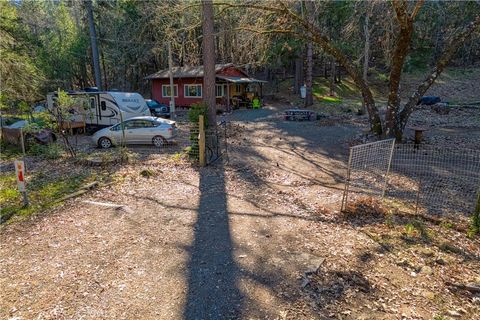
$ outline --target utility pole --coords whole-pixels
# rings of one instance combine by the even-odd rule
[[[89,24],[90,36],[92,53],[92,57],[94,68],[95,80],[95,84],[99,90],[102,90],[101,75],[100,69],[99,56],[97,44],[97,39],[94,21],[92,4],[92,0],[87,0],[85,2]]]
[[[172,43],[168,42],[168,59],[169,69],[170,89],[170,109],[171,117],[175,119],[175,99],[173,75],[173,61],[171,48],[171,44]]]

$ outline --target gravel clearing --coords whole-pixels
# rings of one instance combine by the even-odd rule
[[[367,205],[378,209],[345,216],[338,212],[343,188],[343,177],[349,142],[365,127],[350,122],[324,126],[319,122],[285,122],[277,117],[282,106],[269,106],[261,110],[240,110],[229,117],[235,130],[229,136],[229,161],[200,169],[182,161],[173,161],[170,155],[150,158],[140,163],[121,166],[115,174],[118,182],[69,201],[63,205],[25,221],[0,227],[0,319],[330,319],[430,319],[439,315],[473,320],[480,312],[480,294],[450,286],[446,282],[476,285],[480,284],[480,241],[448,227],[422,221],[415,224],[413,231],[406,228],[412,218],[386,214],[374,202]],[[91,202],[125,205],[133,212],[109,206],[97,205]],[[139,173],[146,169],[153,171],[153,176],[144,177]]]

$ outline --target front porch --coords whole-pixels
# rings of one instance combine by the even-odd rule
[[[267,81],[246,77],[217,75],[216,89],[217,105],[217,109],[221,109],[227,112],[243,107],[247,108],[258,107],[260,106],[263,95],[263,83],[266,83]]]

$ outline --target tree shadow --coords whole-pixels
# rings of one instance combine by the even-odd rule
[[[230,232],[229,219],[227,209],[227,197],[223,166],[220,162],[215,168],[200,169],[200,195],[197,219],[194,228],[194,239],[190,251],[190,259],[188,263],[188,290],[184,313],[184,319],[224,319],[237,317],[241,311],[243,296],[237,286],[237,282],[239,275],[239,269],[233,257],[233,244]]]

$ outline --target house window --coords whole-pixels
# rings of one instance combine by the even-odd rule
[[[202,97],[202,85],[200,84],[193,84],[189,85],[185,85],[184,88],[184,93],[185,97]]]
[[[240,84],[236,84],[236,91],[237,93],[241,93],[242,91],[241,85]]]
[[[171,97],[170,90],[171,92],[171,86],[169,85],[162,85],[162,97]],[[177,97],[178,97],[178,85],[175,84],[174,87],[174,96]]]
[[[216,97],[219,98],[225,96],[225,85],[222,84],[218,85],[217,83],[216,88]]]

